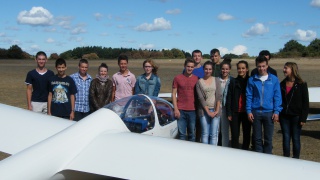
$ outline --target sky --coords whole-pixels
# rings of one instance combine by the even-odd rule
[[[0,5],[0,48],[8,49],[13,45],[17,45],[33,56],[39,51],[44,51],[49,55],[53,53],[61,53],[77,47],[90,46],[97,46],[117,48],[152,49],[159,50],[177,48],[191,53],[195,49],[201,50],[203,54],[209,54],[211,49],[218,48],[222,55],[230,53],[239,55],[245,53],[255,57],[262,50],[268,50],[272,53],[278,52],[289,40],[295,40],[306,46],[320,34],[320,0],[221,0],[89,0],[74,1],[70,0],[1,0]]]

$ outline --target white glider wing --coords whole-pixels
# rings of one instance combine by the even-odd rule
[[[75,123],[76,122],[66,120],[59,118],[42,114],[37,113],[23,109],[2,104],[0,104],[0,151],[5,152],[10,154],[14,154],[43,140],[50,137],[66,128]]]

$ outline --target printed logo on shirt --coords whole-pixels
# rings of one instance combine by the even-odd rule
[[[53,89],[53,96],[52,101],[55,103],[64,103],[68,102],[67,93],[67,89],[61,85],[59,84],[60,85],[56,85]]]

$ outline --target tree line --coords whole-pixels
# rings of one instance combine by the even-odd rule
[[[71,50],[66,51],[60,54],[52,53],[49,57],[49,59],[56,59],[60,57],[66,59],[77,59],[81,58],[92,59],[115,59],[121,54],[127,55],[131,59],[144,59],[148,58],[157,59],[182,59],[187,57],[191,57],[191,53],[175,48],[170,49],[154,50],[148,50],[128,48],[116,48],[97,46],[88,46],[84,47],[77,47]],[[272,53],[273,57],[278,58],[306,57],[320,57],[320,39],[315,38],[308,46],[305,46],[295,40],[291,40],[286,43],[278,52]],[[29,59],[34,57],[21,49],[18,45],[13,45],[8,49],[0,48],[0,59]],[[250,56],[246,53],[239,55],[234,54],[230,53],[231,54],[225,54],[223,58],[227,57],[232,58],[249,58]],[[210,54],[203,54],[203,58],[210,59]]]

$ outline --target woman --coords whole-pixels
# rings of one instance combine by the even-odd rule
[[[229,122],[226,113],[226,101],[228,90],[228,89],[230,82],[230,81],[234,78],[230,76],[231,64],[231,59],[226,57],[220,65],[221,69],[221,74],[219,78],[221,84],[222,100],[220,105],[221,111],[221,135],[221,145],[224,147],[228,147],[229,145]]]
[[[240,60],[237,64],[237,77],[231,80],[229,86],[226,106],[226,110],[231,129],[231,148],[239,148],[240,125],[242,122],[243,141],[242,145],[242,149],[247,150],[249,149],[250,144],[251,122],[248,120],[245,105],[246,107],[246,88],[247,82],[249,78],[249,70],[248,61]]]
[[[289,158],[290,154],[290,139],[292,139],[293,147],[293,158],[299,159],[300,155],[300,138],[301,130],[302,126],[306,123],[307,115],[308,117],[309,104],[309,100],[307,82],[303,81],[299,74],[297,64],[293,62],[287,62],[284,66],[283,72],[285,77],[283,81],[280,83],[281,88],[282,100],[282,105],[283,109],[280,114],[280,122],[283,138],[283,155]]]
[[[135,94],[144,94],[150,96],[158,96],[161,86],[160,78],[157,76],[157,72],[158,68],[153,60],[149,59],[148,59],[143,62],[143,66],[145,73],[137,77],[137,80],[135,86]]]
[[[91,81],[89,92],[90,109],[92,113],[93,112],[99,109],[105,105],[111,102],[112,94],[113,83],[112,82],[109,78],[108,73],[108,67],[105,63],[101,63],[101,64],[98,69],[98,73],[96,76],[96,78]]]
[[[217,145],[218,141],[218,137],[220,121],[220,104],[222,95],[221,94],[221,86],[220,82],[218,78],[212,76],[213,67],[213,63],[211,61],[207,61],[203,66],[205,74],[204,78],[199,79],[196,85],[196,89],[199,100],[200,101],[198,109],[198,114],[200,118],[201,130],[202,131],[201,138],[201,142],[207,144]]]

